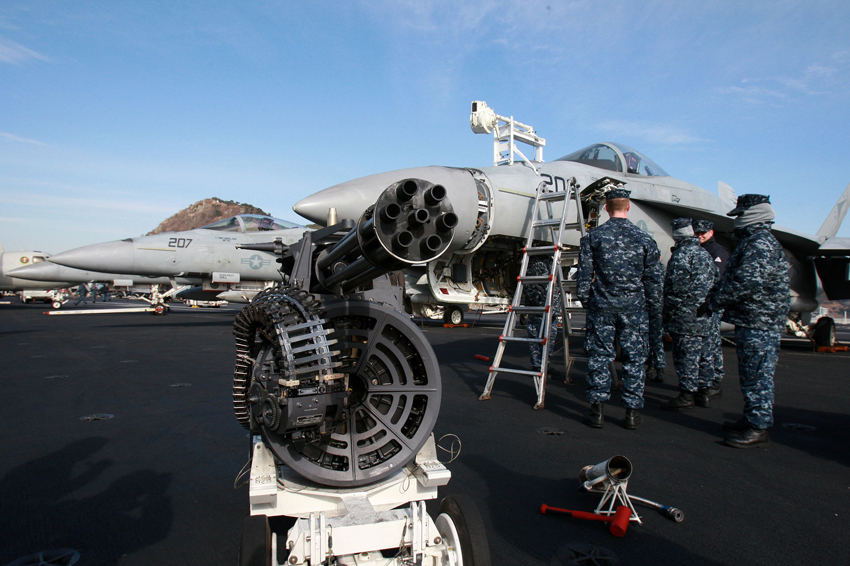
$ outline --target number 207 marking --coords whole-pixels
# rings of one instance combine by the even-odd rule
[[[170,238],[168,243],[168,247],[179,248],[187,248],[191,243],[193,239],[183,238]]]

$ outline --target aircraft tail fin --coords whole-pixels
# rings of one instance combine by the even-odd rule
[[[726,205],[731,210],[735,208],[737,203],[737,196],[733,188],[729,185],[720,181],[718,183],[718,194],[722,204]]]
[[[818,241],[822,243],[830,238],[834,238],[844,219],[850,202],[850,183],[844,191],[818,231],[816,235]]]

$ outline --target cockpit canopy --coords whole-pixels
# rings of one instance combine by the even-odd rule
[[[214,222],[200,228],[210,230],[236,232],[251,232],[281,230],[299,228],[306,229],[306,228],[292,222],[268,216],[253,214],[242,214]]]
[[[621,144],[606,142],[592,145],[556,160],[576,162],[606,170],[623,173],[625,164],[625,172],[647,176],[670,176],[661,167],[641,153]]]

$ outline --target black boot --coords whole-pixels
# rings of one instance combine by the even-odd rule
[[[699,407],[708,408],[710,407],[710,396],[708,387],[697,391],[693,398],[695,405]]]
[[[692,409],[694,406],[694,393],[682,390],[681,390],[678,396],[665,404],[660,405],[663,410],[682,411]]]
[[[595,428],[603,428],[603,413],[604,403],[599,403],[597,404],[591,404],[589,412],[583,417],[583,422],[589,426]]]
[[[635,430],[638,425],[642,424],[642,417],[638,414],[638,410],[636,409],[627,408],[624,421],[624,427],[629,430]]]
[[[646,371],[646,381],[650,381],[659,383],[664,382],[664,368],[648,368]]]
[[[760,429],[749,426],[741,432],[732,432],[726,437],[725,442],[727,445],[738,448],[750,448],[755,447],[760,444],[765,444],[769,442],[769,437],[766,429]]]
[[[708,394],[709,398],[719,397],[722,396],[722,390],[720,384],[712,384],[708,389]]]

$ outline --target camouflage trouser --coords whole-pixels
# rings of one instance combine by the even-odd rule
[[[744,400],[744,417],[752,426],[762,429],[770,427],[773,423],[774,385],[774,372],[778,361],[780,345],[780,332],[760,330],[737,326],[735,330],[739,377]]]
[[[720,328],[723,310],[712,313],[712,332],[711,336],[712,342],[712,352],[714,371],[713,386],[716,388],[720,386],[724,376],[724,365],[722,347],[722,340],[720,332]]]
[[[553,309],[552,324],[547,345],[549,349],[548,354],[550,361],[556,341],[558,329],[558,317],[561,313],[561,303],[560,296],[556,288],[553,300]],[[537,338],[541,337],[544,320],[543,316],[535,315],[529,315],[527,321],[526,328],[529,338]],[[542,362],[542,345],[538,343],[529,343],[530,358],[532,369],[536,370],[541,368]],[[536,297],[526,301],[528,306],[545,306],[545,294],[541,293],[542,297]],[[535,303],[534,299],[538,299]]]
[[[647,360],[648,368],[665,369],[667,365],[663,342],[663,324],[660,316],[658,317],[650,317],[649,322],[649,333],[648,337],[649,345],[649,354]]]
[[[586,325],[587,329],[585,346],[588,363],[587,379],[588,385],[586,396],[588,403],[594,404],[607,401],[610,397],[611,376],[610,365],[615,357],[615,341],[620,344],[623,366],[623,385],[622,402],[626,408],[641,409],[644,404],[643,396],[645,381],[644,363],[647,358],[649,323],[646,311],[619,313],[610,313],[588,310]]]
[[[700,336],[671,333],[673,344],[673,362],[678,378],[679,388],[684,391],[695,392],[699,389],[707,388],[713,381],[713,336]]]

